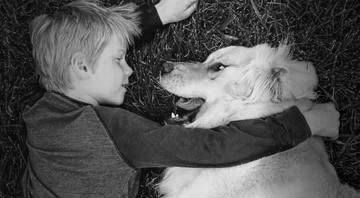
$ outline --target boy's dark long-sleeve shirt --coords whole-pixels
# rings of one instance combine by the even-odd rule
[[[23,186],[25,197],[47,198],[56,197],[72,198],[79,197],[136,197],[139,179],[138,168],[151,167],[183,166],[188,167],[220,167],[234,165],[257,159],[292,147],[310,136],[310,132],[306,122],[297,108],[292,108],[280,114],[262,119],[258,119],[233,122],[226,126],[210,129],[187,129],[181,126],[168,125],[163,126],[122,109],[100,106],[94,107],[90,105],[75,101],[60,94],[50,92],[46,94],[30,108],[25,111],[24,118],[27,129],[27,144],[29,152],[28,165],[24,175]],[[154,7],[140,6],[141,17],[142,39],[149,40],[153,35],[155,31],[154,27],[160,27],[161,23]]]
[[[212,129],[188,129],[181,126],[171,125],[163,126],[123,109],[103,106],[93,106],[76,101],[60,94],[52,93],[47,93],[35,104],[24,113],[24,118],[27,128],[27,144],[29,151],[29,159],[24,178],[24,186],[26,197],[64,197],[68,198],[77,197],[136,197],[139,179],[137,168],[154,167],[183,166],[188,167],[221,167],[239,164],[282,151],[299,143],[311,135],[306,122],[296,107],[292,108],[282,113],[267,118],[232,122],[228,125]]]

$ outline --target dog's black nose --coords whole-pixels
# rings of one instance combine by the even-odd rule
[[[165,62],[164,64],[163,62],[162,72],[165,73],[170,73],[174,68],[174,66],[175,64],[171,62]]]

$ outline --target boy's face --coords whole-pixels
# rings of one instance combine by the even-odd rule
[[[125,59],[126,51],[122,46],[119,40],[116,36],[112,36],[100,55],[98,59],[95,63],[93,71],[91,78],[91,86],[92,97],[96,100],[98,104],[104,104],[119,105],[123,103],[126,90],[126,86],[128,83],[128,77],[132,74],[133,70],[130,68]]]

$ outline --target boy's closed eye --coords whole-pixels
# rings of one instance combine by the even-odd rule
[[[118,62],[123,61],[121,60],[125,59],[125,54],[123,50],[117,50],[115,54],[114,53],[115,57],[115,60]]]
[[[122,61],[126,58],[125,57],[124,55],[119,55],[121,56],[117,56],[115,59],[115,60],[119,65],[121,62]]]

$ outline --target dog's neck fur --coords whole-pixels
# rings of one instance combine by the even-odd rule
[[[206,101],[201,107],[195,118],[194,122],[187,125],[187,127],[194,128],[212,128],[227,124],[232,121],[241,120],[260,118],[281,112],[290,107],[297,104],[295,100],[285,100],[278,103],[275,103],[271,101],[253,103],[249,104],[244,102],[240,100],[229,100],[218,99],[210,101]]]

